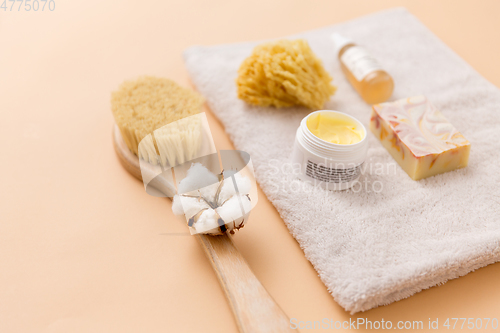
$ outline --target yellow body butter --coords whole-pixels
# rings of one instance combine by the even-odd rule
[[[310,115],[307,119],[307,127],[312,134],[322,140],[332,143],[346,145],[358,143],[364,138],[365,134],[364,129],[359,126],[359,124],[349,117],[340,113],[326,112],[318,112]]]
[[[328,190],[343,190],[353,187],[360,177],[362,172],[362,166],[365,161],[368,147],[367,132],[363,124],[353,117],[347,114],[331,110],[321,110],[312,113],[303,118],[297,130],[291,159],[294,164],[300,166],[298,175],[300,179]]]

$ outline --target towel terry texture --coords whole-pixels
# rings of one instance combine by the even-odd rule
[[[374,136],[369,132],[369,151],[360,185],[349,191],[329,192],[294,179],[290,159],[296,130],[300,122],[310,111],[300,107],[280,109],[249,106],[237,98],[235,81],[240,64],[258,43],[246,43],[206,47],[198,46],[189,48],[184,54],[185,63],[194,84],[206,98],[209,106],[222,123],[237,149],[250,153],[261,188],[275,207],[336,301],[352,314],[402,299],[422,290],[460,276],[500,259],[500,189],[500,142],[496,137],[500,131],[500,91],[476,72],[445,45],[411,14],[403,8],[381,12],[337,25],[296,35],[289,38],[305,38],[331,74],[339,89],[324,108],[345,112],[354,116],[368,126],[371,107],[363,102],[343,76],[330,37],[331,32],[339,32],[369,49],[395,79],[395,90],[391,100],[424,94],[472,144],[469,167],[419,181],[413,181],[395,162]]]

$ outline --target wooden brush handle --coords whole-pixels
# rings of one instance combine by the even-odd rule
[[[243,257],[233,243],[230,235],[226,234],[221,236],[196,235],[197,236],[211,263],[219,279],[221,285],[228,299],[237,323],[240,332],[248,333],[253,332],[289,332],[293,331],[290,327],[290,322],[288,318],[268,293],[250,269]]]
[[[196,235],[200,243],[208,257],[231,306],[240,333],[276,333],[297,331],[291,329],[289,319],[268,293],[250,269],[243,257],[238,251],[229,235],[220,236]],[[116,124],[113,131],[113,140],[115,150],[123,167],[132,175],[142,181],[141,171],[138,158],[128,149],[121,136]],[[157,188],[164,193],[169,193],[171,185],[159,183],[163,188]]]

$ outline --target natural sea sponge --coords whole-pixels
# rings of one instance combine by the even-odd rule
[[[253,52],[241,65],[238,71],[238,77],[236,81],[238,90],[238,97],[250,104],[264,106],[287,107],[297,105],[305,106],[311,109],[321,109],[326,101],[335,93],[336,89],[331,83],[332,78],[323,67],[320,59],[316,57],[305,40],[282,40],[260,45],[254,48]]]

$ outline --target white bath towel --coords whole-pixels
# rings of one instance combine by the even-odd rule
[[[395,90],[391,100],[424,94],[472,144],[469,167],[415,182],[398,166],[376,138],[370,132],[368,159],[361,181],[364,187],[340,192],[332,192],[312,187],[293,179],[288,168],[296,130],[301,119],[311,111],[301,108],[283,109],[252,107],[237,98],[235,82],[237,71],[243,59],[250,55],[255,43],[189,48],[185,53],[186,66],[196,87],[207,99],[209,106],[224,125],[236,148],[251,153],[258,182],[281,216],[336,301],[347,310],[354,313],[403,299],[421,290],[460,276],[500,259],[500,140],[496,137],[500,131],[500,91],[476,72],[437,38],[406,9],[397,8],[344,23],[290,37],[305,38],[333,77],[338,90],[324,108],[345,112],[359,119],[367,126],[369,122],[371,107],[362,101],[343,76],[330,39],[331,32],[339,32],[367,48],[395,79]]]

